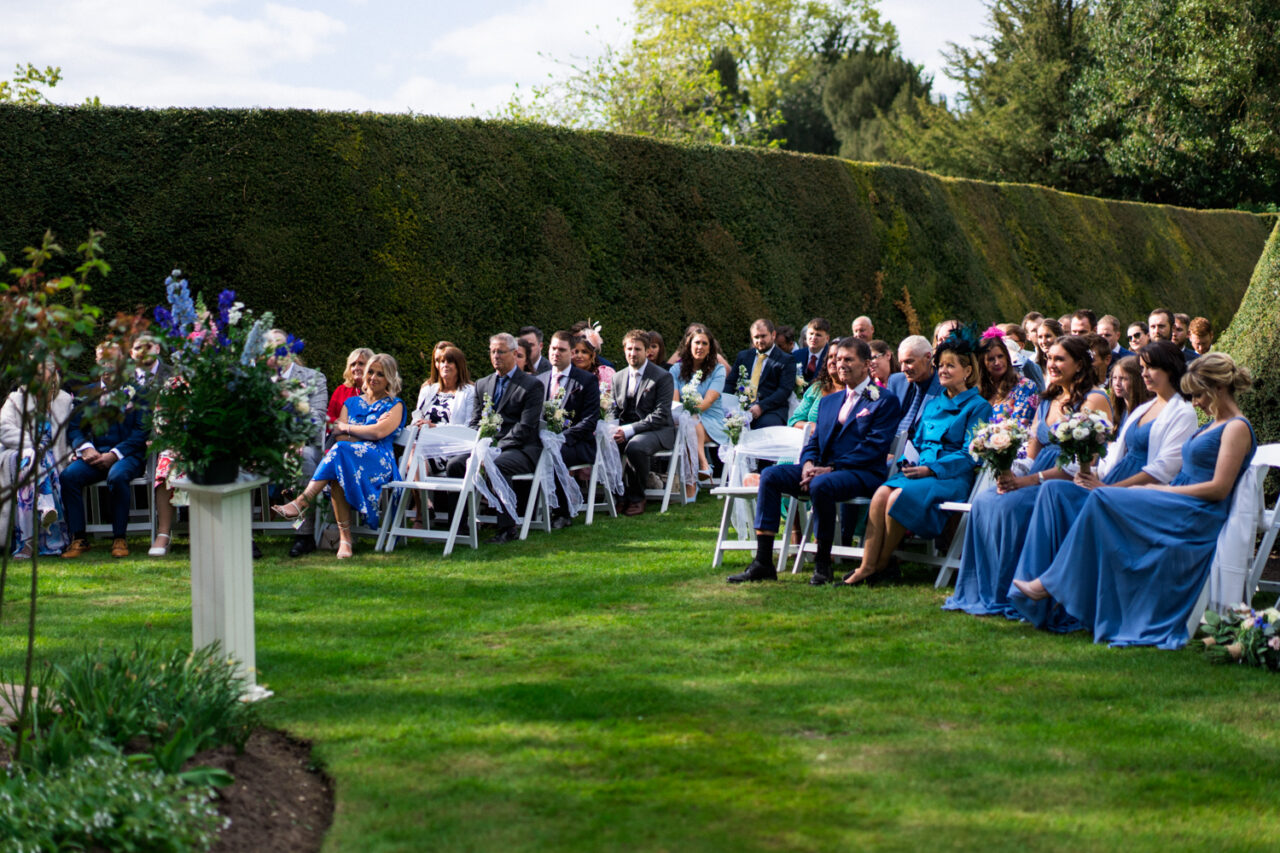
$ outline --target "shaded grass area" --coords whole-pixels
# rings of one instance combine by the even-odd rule
[[[316,754],[337,782],[337,813],[326,847],[332,850],[826,850],[856,846],[1061,849],[1253,844],[1278,791],[1267,769],[1280,759],[1275,713],[1278,682],[1266,672],[1208,665],[1197,653],[1098,647],[1082,635],[1052,636],[1009,622],[941,612],[930,570],[908,571],[908,585],[867,590],[813,589],[789,575],[777,584],[728,587],[723,577],[749,557],[730,554],[725,571],[708,568],[719,505],[704,501],[665,515],[610,521],[440,560],[438,546],[411,545],[386,557],[363,541],[348,564],[320,556],[289,560],[286,543],[268,543],[256,569],[258,659],[262,680],[278,693],[263,709],[269,723],[316,741]],[[61,661],[89,643],[126,644],[141,631],[179,643],[191,642],[187,553],[180,546],[169,559],[112,561],[101,548],[78,562],[43,562],[39,655]],[[14,599],[0,624],[0,662],[11,672],[20,660],[22,632]],[[28,583],[20,566],[11,570],[11,592]]]

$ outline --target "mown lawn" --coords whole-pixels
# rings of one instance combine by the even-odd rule
[[[776,584],[728,587],[723,577],[749,557],[731,554],[727,571],[708,568],[719,505],[705,500],[692,507],[572,529],[440,560],[440,546],[414,544],[386,557],[360,542],[356,560],[339,564],[326,555],[289,560],[285,541],[270,542],[256,572],[258,660],[262,680],[278,694],[262,708],[269,723],[315,741],[317,757],[336,781],[338,804],[329,850],[785,850],[978,848],[1155,850],[1262,847],[1278,792],[1280,679],[1260,671],[1208,665],[1198,653],[1097,647],[1084,636],[1053,637],[1010,622],[942,612],[929,570],[908,571],[909,585],[868,590],[811,589],[797,576]],[[163,560],[111,560],[103,546],[77,562],[43,561],[38,654],[57,661],[90,644],[126,644],[140,633],[190,643],[190,606],[186,548]],[[0,661],[11,678],[20,658],[23,623],[11,598],[0,626]],[[10,596],[30,581],[25,568],[11,564]]]

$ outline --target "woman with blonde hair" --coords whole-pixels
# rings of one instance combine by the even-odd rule
[[[360,347],[351,351],[346,360],[346,365],[343,375],[343,382],[336,387],[331,396],[327,410],[327,423],[332,424],[337,420],[343,405],[348,399],[359,394],[361,390],[364,369],[368,361],[374,354],[372,350],[366,347]]]
[[[392,356],[384,353],[370,357],[365,368],[362,395],[350,398],[344,405],[334,429],[335,443],[324,456],[303,494],[287,504],[272,507],[273,511],[288,519],[298,518],[325,487],[329,486],[340,539],[337,556],[340,559],[352,557],[351,519],[352,509],[364,514],[370,527],[378,527],[378,502],[382,484],[390,481],[397,471],[392,441],[406,421],[406,407],[398,396],[401,386],[397,362]]]
[[[1010,596],[1015,605],[1052,598],[1094,635],[1094,640],[1115,646],[1152,645],[1170,650],[1183,647],[1188,639],[1187,623],[1209,573],[1221,529],[1226,521],[1236,484],[1258,447],[1251,425],[1240,411],[1236,397],[1253,386],[1249,373],[1225,354],[1212,352],[1193,360],[1181,382],[1181,389],[1212,421],[1197,431],[1182,448],[1182,469],[1169,485],[1155,484],[1137,488],[1100,487],[1092,492],[1049,568],[1031,581],[1015,580]]]

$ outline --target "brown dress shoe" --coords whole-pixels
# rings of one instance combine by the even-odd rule
[[[84,553],[92,549],[89,541],[85,538],[75,538],[60,556],[65,559],[72,559],[80,557]]]
[[[121,558],[129,556],[129,549],[125,538],[117,538],[113,540],[110,554],[114,558]]]
[[[644,513],[646,503],[643,499],[629,504],[624,512],[624,516],[637,516]]]

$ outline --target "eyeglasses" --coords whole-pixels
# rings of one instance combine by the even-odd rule
[[[1138,332],[1139,333],[1133,333],[1128,336],[1129,340],[1138,339],[1142,337],[1142,333]]]
[[[874,361],[885,358],[888,358],[890,354],[886,352],[887,353],[883,353],[873,354],[870,359],[870,360]]]

